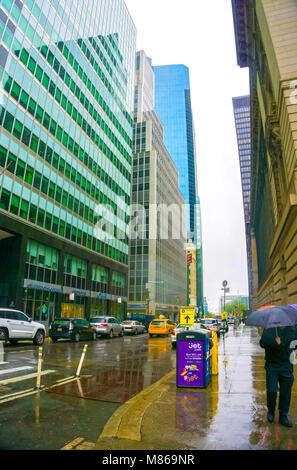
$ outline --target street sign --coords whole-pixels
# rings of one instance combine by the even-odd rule
[[[226,312],[222,312],[221,314],[221,318],[225,320],[227,320],[228,316],[228,313]]]
[[[225,279],[222,283],[223,287],[226,287],[228,285],[228,281],[226,280]]]
[[[184,326],[194,326],[195,318],[195,308],[183,308],[181,309],[180,310],[180,324]]]

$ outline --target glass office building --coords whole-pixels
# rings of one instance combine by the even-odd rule
[[[189,70],[185,65],[170,65],[166,66],[154,66],[155,80],[155,107],[164,127],[164,142],[178,170],[180,179],[180,188],[183,195],[189,208],[187,218],[188,240],[192,240],[197,246],[197,306],[203,306],[203,276],[201,232],[200,222],[201,218],[200,209],[200,201],[198,195],[198,190],[195,145],[195,138],[191,102]]]
[[[162,123],[154,108],[154,74],[150,59],[146,55],[144,51],[138,51],[136,57],[133,146],[132,200],[136,207],[142,209],[139,215],[138,226],[143,225],[138,236],[130,237],[129,283],[129,300],[128,307],[131,313],[139,313],[150,312],[157,317],[161,314],[165,314],[169,318],[174,319],[178,317],[180,305],[185,305],[187,287],[185,242],[186,244],[186,231],[181,230],[185,202],[179,187],[179,177],[177,169],[171,157],[164,144],[164,133]]]
[[[56,315],[88,316],[92,313],[110,313],[124,316],[127,300],[128,226],[127,208],[130,204],[133,110],[133,90],[136,38],[135,27],[123,0],[2,0],[0,4],[0,76],[1,82],[0,97],[1,144],[0,151],[0,234],[1,266],[0,271],[0,304],[4,306],[15,305],[35,319],[48,322]],[[101,216],[98,205],[108,205],[113,215],[114,237],[108,237],[97,226]]]
[[[232,98],[235,123],[237,138],[242,187],[245,226],[246,232],[247,259],[248,267],[249,291],[250,297],[252,293],[252,269],[251,246],[250,221],[250,202],[251,180],[251,138],[250,115],[250,95],[245,96]]]

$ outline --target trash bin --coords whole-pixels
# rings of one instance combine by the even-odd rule
[[[176,355],[177,367],[176,379],[177,387],[206,388],[209,383],[210,377],[210,342],[211,332],[208,330],[198,330],[196,331],[186,331],[178,334],[176,347],[177,347]]]

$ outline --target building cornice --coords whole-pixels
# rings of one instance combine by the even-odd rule
[[[247,20],[249,15],[249,11],[251,8],[254,0],[231,0],[232,2],[233,16],[235,35],[237,58],[238,65],[241,67],[246,67],[250,65],[249,43],[248,24]]]

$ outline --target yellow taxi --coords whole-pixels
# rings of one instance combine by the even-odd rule
[[[169,335],[176,328],[176,324],[172,321],[168,319],[164,318],[159,318],[151,321],[148,331],[150,338],[154,335]]]

